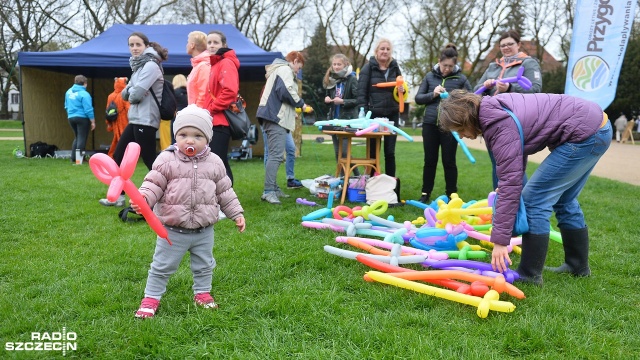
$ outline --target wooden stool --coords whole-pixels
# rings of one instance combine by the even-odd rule
[[[339,177],[341,172],[344,173],[344,177],[343,186],[340,204],[343,204],[346,196],[349,183],[349,178],[352,171],[359,166],[367,168],[372,168],[374,172],[381,173],[380,168],[380,150],[382,137],[393,134],[386,132],[370,132],[357,136],[354,132],[338,131],[323,131],[323,133],[330,135],[336,135],[338,139],[338,161],[336,169],[336,177]],[[356,158],[352,157],[352,138],[363,138],[367,139],[365,156],[361,158]],[[373,139],[373,145],[375,149],[375,154],[373,158],[370,154],[371,145],[368,139]],[[346,156],[342,158],[343,148],[343,139],[347,140]]]

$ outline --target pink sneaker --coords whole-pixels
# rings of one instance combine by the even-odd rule
[[[197,306],[200,306],[204,308],[210,309],[214,309],[218,308],[218,304],[216,304],[214,299],[208,292],[206,293],[200,293],[195,295],[194,297],[194,301]]]
[[[155,314],[159,306],[160,301],[152,298],[146,297],[142,299],[141,304],[138,310],[136,311],[135,316],[136,318],[140,318],[142,319],[154,317]]]

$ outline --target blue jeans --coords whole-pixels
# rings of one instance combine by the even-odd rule
[[[286,180],[295,179],[294,173],[295,157],[296,148],[291,132],[287,132],[286,138],[285,149],[286,155],[285,164]],[[264,164],[266,167],[268,158],[268,145],[267,141],[264,141]],[[267,138],[265,131],[263,126],[262,129],[263,140]]]
[[[577,199],[595,165],[609,147],[612,140],[612,128],[609,121],[605,126],[599,129],[596,133],[580,143],[565,143],[554,149],[533,174],[524,187],[522,194],[527,210],[527,218],[531,234],[548,234],[550,230],[550,218],[553,210],[555,213],[559,228],[565,230],[581,229],[586,227],[584,216]]]

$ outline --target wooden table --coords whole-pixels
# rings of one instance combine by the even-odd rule
[[[380,168],[380,151],[382,136],[393,135],[388,132],[370,132],[357,136],[354,132],[326,130],[322,132],[325,134],[338,136],[338,161],[336,171],[336,177],[339,177],[341,172],[344,173],[344,177],[342,193],[340,204],[343,204],[346,196],[349,183],[349,178],[351,173],[356,167],[361,166],[368,168],[372,168],[374,172],[381,173]],[[352,138],[362,138],[367,139],[366,146],[365,156],[361,158],[354,158],[352,155]],[[347,139],[346,156],[342,158],[343,148],[343,139]],[[375,155],[371,158],[371,145],[368,139],[373,139],[373,145],[375,149]]]

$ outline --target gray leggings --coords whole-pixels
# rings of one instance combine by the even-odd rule
[[[214,243],[214,233],[213,226],[209,226],[199,233],[184,234],[168,229],[169,238],[174,245],[169,245],[166,240],[158,237],[156,241],[156,248],[148,275],[145,291],[145,296],[159,300],[166,291],[166,286],[171,275],[176,272],[186,252],[190,251],[191,267],[194,282],[193,287],[194,294],[206,292],[210,292],[212,285],[212,272],[216,265],[212,252]]]

